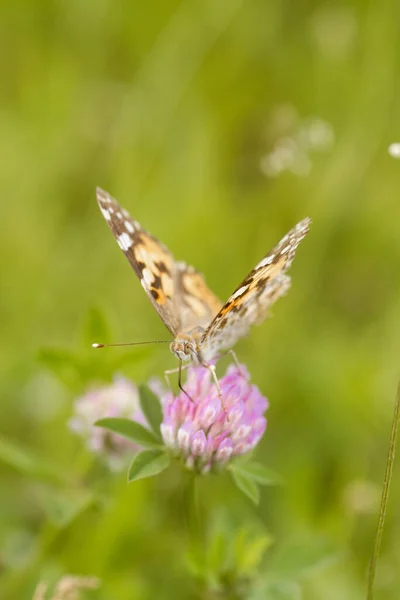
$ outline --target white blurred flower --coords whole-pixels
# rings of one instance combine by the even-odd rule
[[[297,125],[300,118],[296,107],[290,103],[282,103],[274,107],[265,128],[264,136],[267,141],[271,136],[275,137],[281,137],[287,133],[293,131]]]
[[[331,148],[335,140],[335,135],[332,125],[319,117],[311,117],[300,119],[294,109],[289,110],[288,106],[284,104],[284,110],[277,109],[273,112],[270,129],[276,140],[271,151],[263,155],[260,160],[260,170],[268,177],[276,177],[285,171],[289,171],[298,176],[306,176],[312,171],[312,162],[309,154],[319,152],[325,152]]]
[[[336,60],[341,60],[346,58],[352,49],[357,33],[358,25],[355,12],[349,7],[326,4],[328,5],[318,7],[313,14],[310,21],[310,31],[315,44],[320,52],[328,58]]]
[[[291,165],[289,170],[294,174],[303,177],[309,175],[312,169],[312,163],[309,157],[306,153],[299,152],[295,157]]]
[[[400,143],[396,142],[395,143],[391,143],[388,148],[388,152],[391,157],[396,159],[400,159]]]
[[[109,385],[91,389],[75,401],[74,408],[74,414],[69,421],[69,426],[72,431],[84,438],[89,449],[95,453],[102,453],[110,459],[110,466],[119,467],[118,458],[138,448],[135,444],[119,435],[93,425],[97,420],[108,417],[118,417],[134,420],[142,424],[146,424],[145,418],[141,410],[139,400],[139,393],[137,387],[129,380],[119,376]]]
[[[57,583],[49,600],[78,600],[81,598],[80,591],[84,590],[97,589],[100,587],[100,580],[95,577],[80,577],[69,575],[65,576]],[[33,600],[43,600],[47,599],[48,585],[44,582],[40,582],[36,588],[34,593]]]
[[[298,152],[298,148],[295,140],[289,137],[285,137],[278,140],[272,151],[261,158],[260,165],[261,170],[266,176],[273,177],[278,175],[284,171],[289,169],[292,165]]]
[[[375,514],[378,508],[380,499],[381,492],[379,486],[372,482],[367,480],[352,480],[346,487],[343,493],[343,498],[344,506],[350,514]]]
[[[324,151],[330,149],[334,142],[335,138],[333,128],[330,123],[318,117],[311,117],[306,119],[301,123],[296,136],[300,145],[304,150],[315,151]]]

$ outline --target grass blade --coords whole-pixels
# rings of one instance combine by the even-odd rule
[[[388,455],[383,486],[381,501],[379,512],[378,523],[370,565],[368,579],[367,600],[373,600],[373,589],[377,564],[379,556],[385,519],[386,515],[392,474],[395,457],[398,433],[398,429],[400,414],[400,382],[398,386],[393,418],[390,438]]]

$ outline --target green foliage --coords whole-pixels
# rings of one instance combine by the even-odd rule
[[[302,594],[301,587],[298,583],[289,582],[279,583],[275,583],[268,586],[262,590],[260,595],[256,594],[250,599],[253,600],[263,599],[266,600],[302,600],[303,596]]]
[[[258,532],[254,526],[244,527],[239,527],[223,512],[215,512],[209,515],[210,522],[206,527],[207,529],[203,547],[195,546],[188,556],[188,564],[191,574],[201,581],[204,589],[222,596],[231,594],[235,598],[248,597],[254,586],[254,582],[259,580],[261,567],[265,557],[265,553],[272,543],[272,538],[262,527],[258,526]]]
[[[275,581],[292,581],[297,580],[315,569],[319,569],[325,566],[329,563],[340,558],[337,549],[333,547],[332,543],[322,539],[307,539],[305,535],[302,539],[293,542],[280,545],[268,561],[268,579]]]
[[[57,471],[56,466],[44,461],[33,455],[31,451],[27,451],[21,444],[16,444],[0,436],[0,460],[6,464],[17,470],[22,474],[33,478],[37,480],[42,480],[56,482],[62,481],[61,475]]]
[[[90,384],[111,381],[114,375],[122,370],[126,370],[128,365],[133,362],[138,365],[149,356],[149,350],[141,347],[133,352],[125,351],[119,351],[122,349],[92,349],[93,340],[101,340],[101,343],[107,343],[116,338],[108,315],[100,307],[92,306],[88,310],[78,332],[78,336],[81,343],[73,350],[65,348],[43,347],[37,353],[38,362],[49,371],[61,382],[73,391],[80,392]]]
[[[244,472],[237,471],[233,469],[232,472],[232,477],[234,482],[239,489],[253,502],[257,505],[260,499],[260,493],[259,488],[256,482],[248,475]]]
[[[140,405],[143,412],[156,437],[161,440],[160,429],[160,425],[162,421],[162,412],[159,399],[156,396],[147,386],[140,386],[139,390],[140,400]]]
[[[281,482],[281,478],[270,469],[259,463],[253,461],[243,460],[236,460],[229,467],[233,480],[236,485],[253,503],[257,505],[260,499],[259,485],[267,486],[271,485],[275,485]]]
[[[37,490],[37,496],[40,506],[46,515],[50,523],[59,528],[65,528],[88,510],[95,502],[94,495],[89,490],[71,489],[66,489],[62,491],[46,486]]]
[[[38,354],[38,358],[39,362],[64,384],[72,389],[79,389],[85,379],[85,375],[82,363],[74,353],[67,350],[47,347],[40,350]]]
[[[338,553],[325,541],[314,539],[295,545],[281,546],[276,550],[271,536],[260,523],[256,523],[249,520],[247,526],[239,526],[222,511],[208,515],[210,520],[204,544],[200,549],[197,545],[189,555],[188,562],[191,573],[201,582],[207,593],[219,594],[223,597],[258,599],[265,598],[273,600],[296,600],[302,598],[300,581],[311,570],[316,572],[338,557]]]
[[[93,343],[100,343],[105,344],[113,342],[110,323],[103,309],[97,306],[91,306],[88,311],[82,329],[82,342],[84,347],[89,348],[91,347]]]
[[[149,477],[159,474],[169,466],[170,462],[170,458],[168,454],[162,450],[156,451],[144,450],[136,455],[133,460],[128,472],[128,482],[132,482],[138,479]]]
[[[271,469],[260,463],[252,461],[241,462],[237,461],[231,464],[229,469],[233,472],[245,475],[260,485],[268,486],[269,485],[276,485],[282,483],[282,478]]]
[[[135,421],[123,418],[104,418],[96,422],[94,426],[102,427],[114,433],[116,433],[136,443],[145,447],[155,448],[161,446],[159,439],[150,431]]]

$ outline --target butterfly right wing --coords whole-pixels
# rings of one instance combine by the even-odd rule
[[[176,289],[177,267],[173,256],[165,246],[145,230],[130,216],[128,212],[119,205],[113,197],[98,187],[96,193],[99,207],[113,234],[118,244],[126,256],[138,277],[148,297],[164,323],[174,337],[181,329],[180,304]]]
[[[251,325],[260,323],[265,319],[272,304],[287,291],[290,286],[290,277],[285,274],[292,262],[299,244],[309,231],[311,220],[307,218],[301,221],[287,233],[275,247],[261,260],[232,294],[205,331],[200,342],[204,356],[215,356],[219,350],[230,348],[235,344],[238,339],[246,335]]]

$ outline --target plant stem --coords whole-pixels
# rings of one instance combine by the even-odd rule
[[[391,431],[388,455],[386,467],[379,513],[378,522],[370,565],[368,579],[367,600],[373,600],[373,590],[376,568],[380,551],[382,537],[387,508],[394,461],[397,441],[399,420],[400,416],[400,382],[398,386]]]

